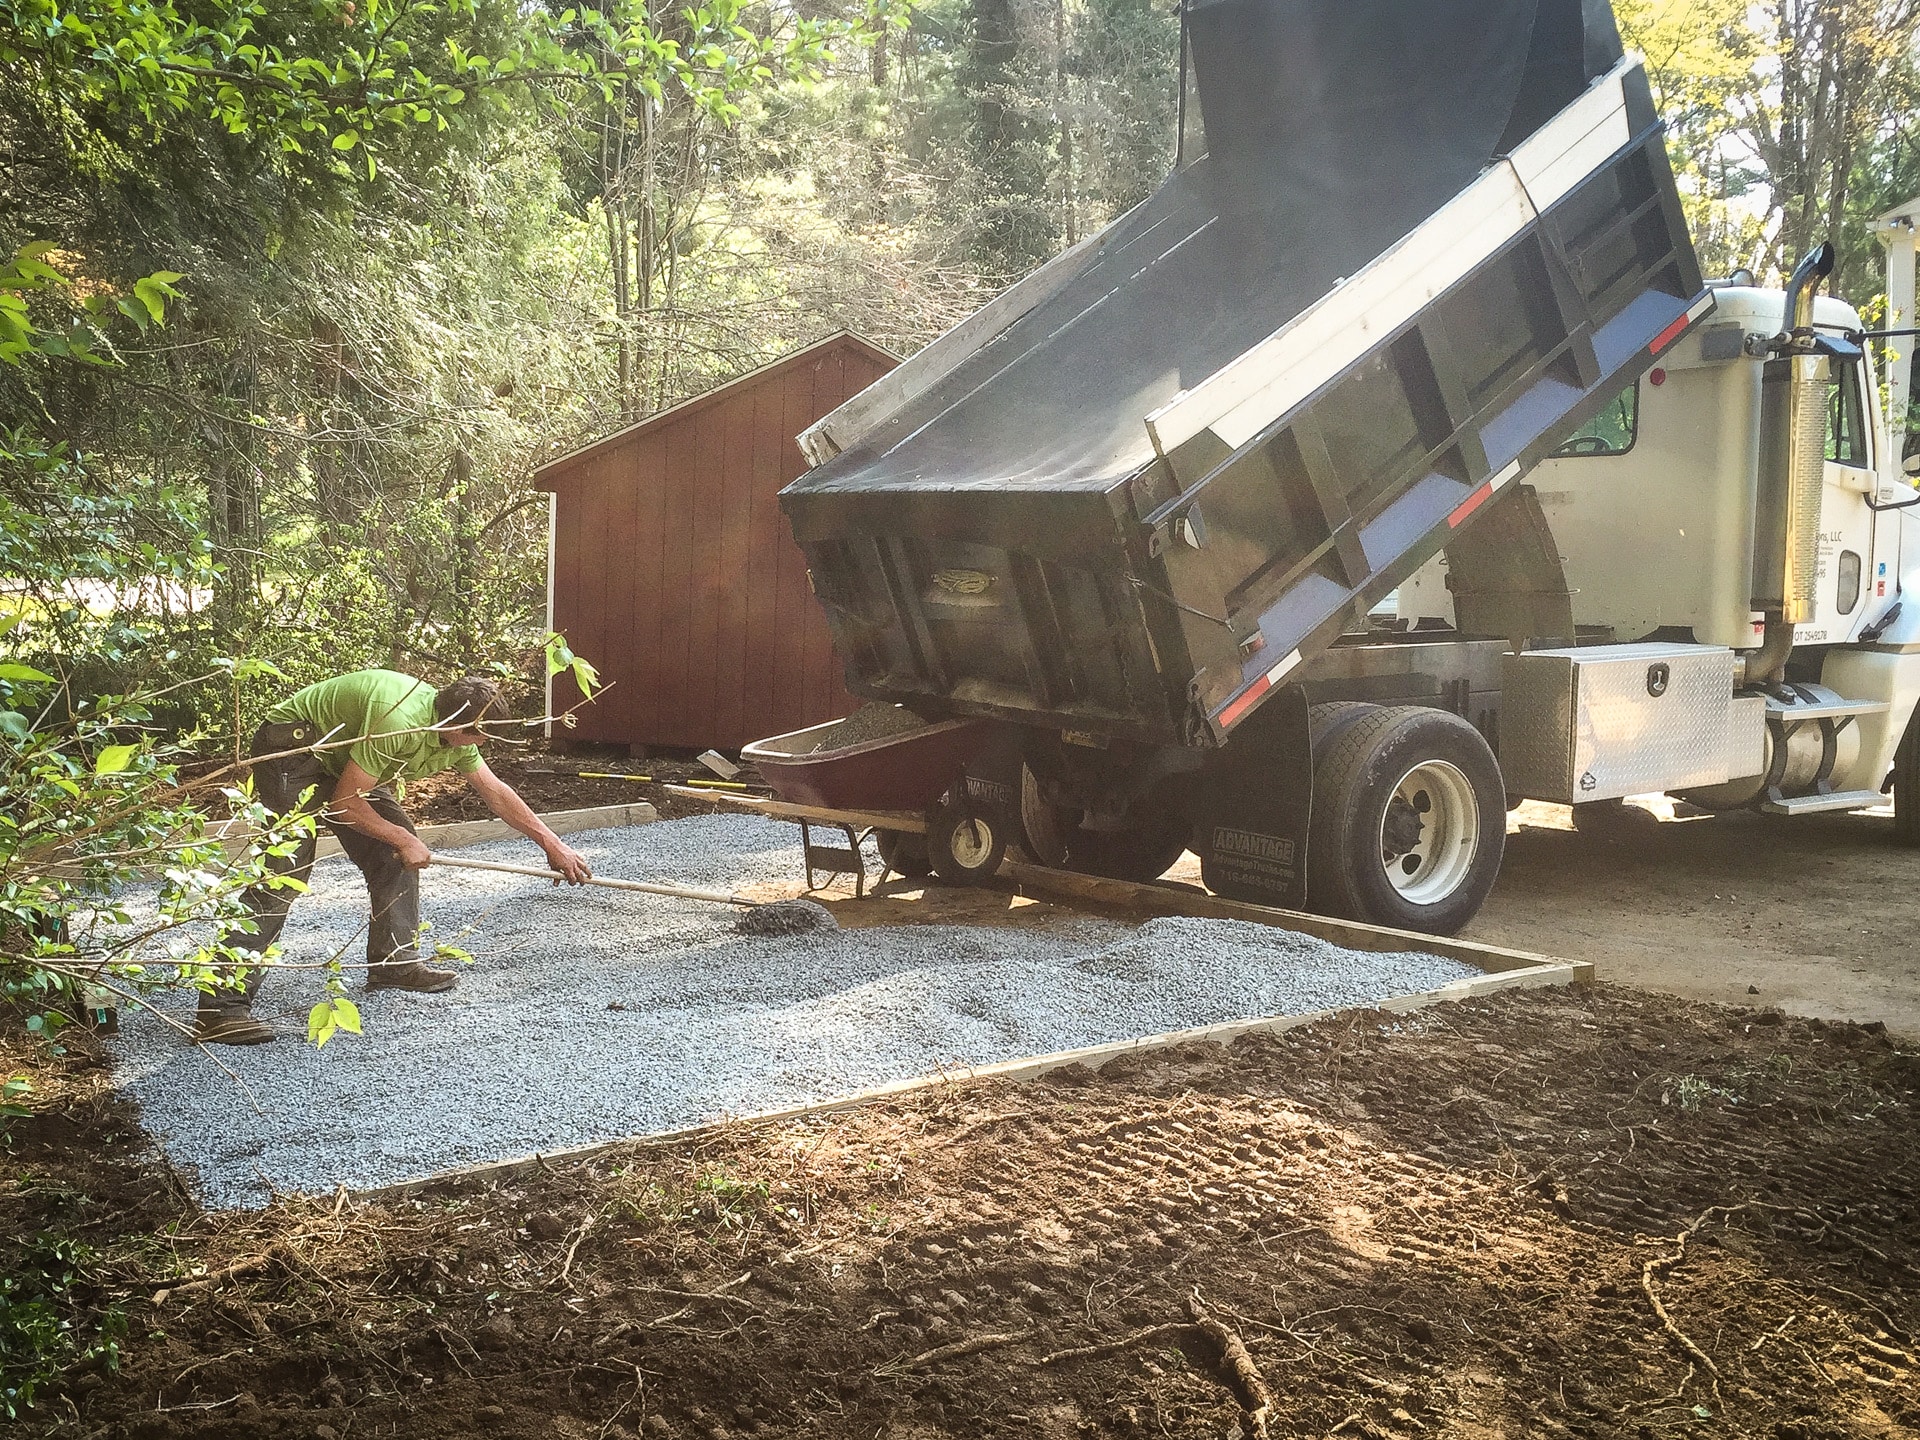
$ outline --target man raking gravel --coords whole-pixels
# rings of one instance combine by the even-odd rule
[[[434,860],[399,801],[396,787],[450,768],[460,773],[493,814],[540,845],[555,876],[577,885],[593,878],[585,859],[556,836],[511,788],[488,768],[480,754],[490,716],[505,722],[505,707],[496,685],[472,676],[436,691],[422,680],[390,670],[365,670],[308,686],[273,709],[253,740],[256,797],[278,816],[302,806],[325,805],[320,815],[365,878],[370,897],[366,988],[438,993],[453,989],[458,977],[419,960],[419,871]],[[251,1004],[266,973],[264,965],[251,968],[238,988],[215,991],[201,999],[193,1038],[204,1043],[253,1044],[273,1039],[272,1027],[251,1015]],[[279,937],[296,890],[262,885],[245,896],[258,928],[252,933],[229,931],[224,942],[261,956]],[[309,835],[293,856],[273,860],[274,870],[305,882],[312,870],[316,840]]]

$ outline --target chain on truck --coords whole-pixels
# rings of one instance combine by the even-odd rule
[[[1631,795],[1667,791],[1698,807],[1794,818],[1895,802],[1899,838],[1920,843],[1920,606],[1902,595],[1920,576],[1913,477],[1903,471],[1855,310],[1818,292],[1835,258],[1825,245],[1799,263],[1784,291],[1700,277],[1644,75],[1597,0],[1348,0],[1347,4],[1225,0],[1183,12],[1181,151],[1156,196],[1034,274],[800,437],[814,467],[782,495],[855,694],[943,718],[993,722],[925,840],[947,876],[989,876],[1010,840],[1041,862],[1137,880],[1159,876],[1189,847],[1218,893],[1443,934],[1467,923],[1495,883],[1510,808],[1526,798],[1569,803],[1580,821]]]

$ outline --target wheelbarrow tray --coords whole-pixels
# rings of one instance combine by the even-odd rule
[[[984,721],[963,719],[937,722],[918,729],[828,750],[815,748],[841,722],[835,721],[751,743],[741,751],[742,760],[754,765],[776,796],[787,803],[834,809],[922,811],[960,779],[965,766],[987,742],[992,726]]]

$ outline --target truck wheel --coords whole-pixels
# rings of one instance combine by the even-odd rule
[[[1039,779],[1029,765],[1023,764],[1021,772],[1021,832],[1016,838],[1021,850],[1037,864],[1051,868],[1061,868],[1066,862],[1066,835],[1075,822],[1043,798]]]
[[[931,864],[925,836],[904,832],[882,830],[876,833],[876,846],[883,862],[890,871],[906,878],[923,879],[931,873]]]
[[[1894,809],[1894,835],[1897,843],[1910,847],[1920,847],[1920,710],[1910,720],[1895,754],[1892,782]]]
[[[1479,731],[1458,716],[1431,707],[1382,707],[1353,721],[1316,762],[1308,860],[1308,891],[1314,909],[1364,921],[1437,934],[1453,934],[1473,917],[1494,885],[1505,846],[1505,792],[1497,762]]]
[[[965,806],[943,801],[929,810],[926,844],[931,869],[941,879],[955,885],[980,885],[996,875],[1005,853],[1007,837],[999,822],[975,813]]]
[[[1067,836],[1065,863],[1069,869],[1110,878],[1143,883],[1160,878],[1186,851],[1193,827],[1183,815],[1159,815],[1117,831],[1072,830]]]
[[[1378,711],[1381,707],[1374,703],[1350,700],[1337,700],[1314,705],[1308,711],[1310,744],[1316,764],[1351,727],[1366,715]]]

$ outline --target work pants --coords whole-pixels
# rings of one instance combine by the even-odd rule
[[[346,824],[322,818],[365,878],[370,900],[367,952],[368,966],[415,963],[420,909],[418,872],[406,869],[394,847]],[[314,791],[305,804],[308,812],[322,811],[338,781],[324,771],[317,755],[302,748],[322,739],[317,727],[304,723],[262,725],[255,736],[251,753],[258,758],[251,766],[257,798],[276,815],[284,816],[300,806],[303,793]],[[256,933],[227,932],[225,943],[259,955],[278,939],[297,890],[261,885],[247,890],[245,898],[258,927]],[[223,990],[202,998],[203,1009],[247,1010],[264,977],[265,968],[251,968],[241,990]],[[313,866],[316,838],[308,835],[291,856],[270,857],[269,869],[307,882]],[[416,828],[390,789],[383,785],[368,793],[368,803],[381,818],[412,832]]]

